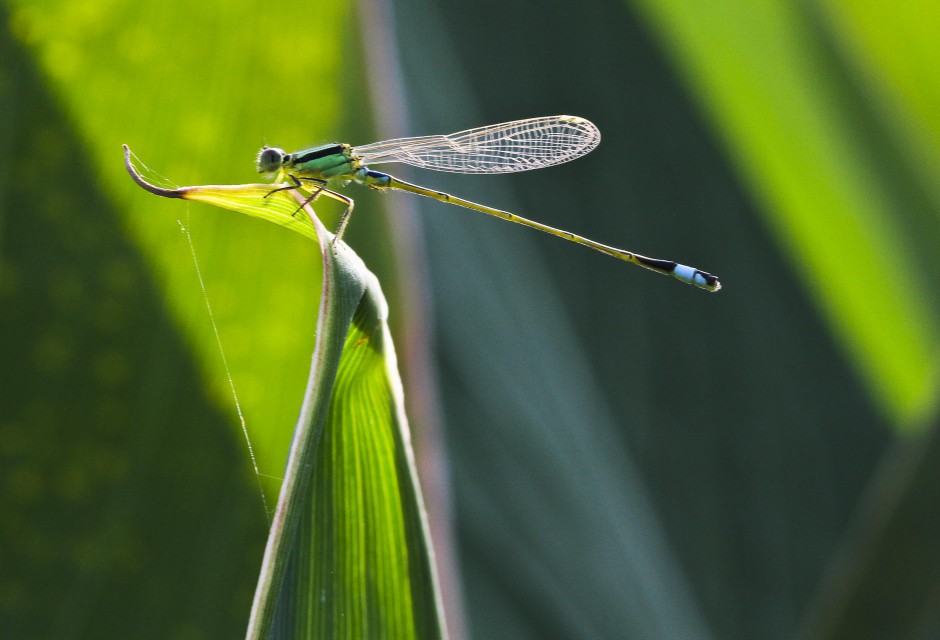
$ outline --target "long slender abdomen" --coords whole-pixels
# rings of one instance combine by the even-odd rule
[[[610,256],[675,278],[688,284],[713,292],[719,290],[721,286],[717,278],[709,273],[673,261],[651,258],[606,245],[567,231],[555,228],[512,213],[465,200],[447,193],[433,190],[401,180],[389,175],[362,167],[357,172],[356,179],[375,189],[395,189],[414,193],[446,203],[456,205],[529,227],[585,246]]]

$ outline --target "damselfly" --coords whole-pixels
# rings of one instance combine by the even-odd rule
[[[472,202],[452,195],[413,184],[375,170],[371,166],[389,162],[397,162],[431,170],[469,174],[511,173],[547,167],[573,160],[593,150],[600,143],[600,132],[591,121],[576,116],[547,116],[481,127],[450,134],[395,139],[356,147],[335,143],[293,153],[266,146],[257,155],[257,169],[262,174],[277,174],[280,180],[289,179],[294,185],[273,190],[304,188],[310,193],[307,203],[322,194],[342,202],[347,206],[336,232],[336,238],[341,237],[353,208],[353,200],[326,187],[332,183],[353,181],[378,190],[393,189],[411,192],[446,203],[461,206],[533,228],[591,248],[611,256],[675,278],[703,289],[715,292],[722,287],[715,275],[672,261],[651,258],[596,242],[587,238],[524,218],[515,214]]]

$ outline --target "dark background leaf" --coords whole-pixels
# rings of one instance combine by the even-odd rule
[[[714,297],[632,270],[576,248],[429,205],[422,207],[439,329],[438,340],[463,563],[474,637],[677,637],[658,612],[692,636],[786,638],[794,629],[890,436],[889,425],[839,342],[758,213],[756,203],[636,13],[618,3],[591,2],[575,12],[555,3],[480,3],[440,7],[417,1],[396,3],[397,29],[416,132],[452,130],[464,122],[495,122],[537,113],[574,113],[595,120],[605,137],[599,150],[576,164],[511,178],[512,195],[503,179],[475,180],[433,176],[435,186],[528,214],[607,242],[689,262],[721,276],[726,288]],[[678,576],[680,587],[661,587]]]

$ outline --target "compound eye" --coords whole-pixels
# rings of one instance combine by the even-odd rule
[[[286,154],[282,149],[266,147],[259,152],[257,159],[257,168],[258,172],[263,174],[276,172],[281,168]]]

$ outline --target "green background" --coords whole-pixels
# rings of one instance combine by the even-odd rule
[[[414,196],[345,189],[358,203],[346,238],[382,279],[390,305],[431,516],[454,532],[437,550],[458,565],[461,600],[449,602],[456,637],[493,638],[637,638],[938,637],[930,605],[940,566],[935,434],[940,218],[940,75],[935,55],[940,13],[931,3],[770,2],[509,2],[228,3],[33,2],[10,0],[0,7],[0,636],[16,638],[231,638],[243,633],[268,521],[182,224],[190,230],[223,347],[271,505],[306,378],[320,287],[316,251],[298,234],[202,205],[156,199],[135,187],[123,171],[120,144],[127,143],[148,167],[180,185],[257,181],[252,159],[262,143],[288,148],[453,131],[493,122],[562,112],[590,118],[603,132],[601,147],[574,163],[529,174],[483,177],[400,170],[397,175],[655,257],[678,260],[720,275],[725,289],[711,295],[541,234]],[[317,211],[329,220],[339,209],[323,203]]]

